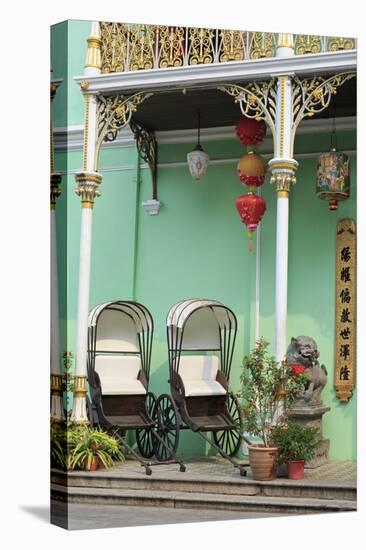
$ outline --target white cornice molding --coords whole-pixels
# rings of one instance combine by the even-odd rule
[[[74,151],[81,150],[83,146],[83,125],[77,125],[68,127],[58,127],[54,129],[54,147],[56,152],[67,151]],[[183,130],[161,131],[156,132],[156,138],[159,144],[170,144],[189,143],[194,144],[197,137],[197,129]],[[201,138],[203,142],[226,140],[236,140],[235,126],[227,126],[225,127],[207,128],[201,130]],[[328,132],[332,130],[332,119],[323,119],[311,120],[309,119],[302,122],[298,128],[297,135],[324,132]],[[130,147],[135,145],[133,134],[129,128],[125,128],[119,132],[115,141],[104,143],[102,148],[119,147]],[[342,117],[335,120],[337,132],[352,130],[356,129],[356,117]],[[269,137],[264,140],[263,149],[270,149],[272,145],[272,141]]]
[[[256,60],[235,61],[226,63],[216,63],[205,65],[187,66],[172,68],[102,74],[97,76],[88,76],[88,93],[111,93],[119,91],[137,90],[142,91],[151,90],[162,91],[168,89],[180,89],[184,87],[203,86],[207,88],[226,83],[236,83],[256,79],[265,79],[277,74],[295,73],[301,75],[318,73],[322,74],[355,70],[357,66],[357,50],[346,50],[345,51],[327,52],[316,54],[297,55],[285,58],[263,58]],[[73,78],[79,84],[85,79],[85,75]]]

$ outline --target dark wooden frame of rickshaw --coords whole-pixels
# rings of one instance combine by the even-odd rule
[[[102,396],[100,379],[98,374],[95,370],[95,359],[97,354],[120,355],[128,355],[139,356],[141,361],[141,370],[139,378],[147,393],[150,375],[150,367],[154,326],[153,318],[148,310],[143,306],[137,302],[129,301],[117,301],[113,302],[108,302],[106,306],[98,312],[93,325],[89,327],[88,336],[88,355],[87,364],[88,380],[92,395],[92,400],[96,407],[99,423],[109,429],[117,426],[108,420],[108,417],[118,416],[110,413],[118,408],[120,413],[122,403],[122,413],[127,413],[130,411],[135,411],[135,415],[127,414],[118,414],[119,418],[125,416],[125,422],[118,422],[118,426],[121,430],[145,428],[153,427],[154,423],[147,411],[145,403],[146,399],[146,394],[136,395],[127,395],[123,396],[123,400],[118,396]],[[120,350],[116,352],[110,351],[96,350],[98,321],[102,313],[108,310],[117,311],[127,316],[136,324],[136,322],[131,314],[125,311],[113,306],[114,305],[120,305],[134,311],[132,306],[136,306],[143,316],[148,329],[142,331],[142,339],[140,333],[137,333],[138,337],[139,352],[125,352]],[[105,413],[103,401],[113,408],[111,412]],[[134,422],[128,421],[128,416],[140,417]]]
[[[182,351],[220,351],[220,367],[216,380],[228,391],[228,386],[237,332],[237,320],[233,311],[222,304],[214,304],[205,304],[196,308],[192,313],[188,315],[179,331],[176,325],[167,325],[167,334],[171,393],[183,421],[180,427],[184,429],[190,429],[201,432],[206,431],[219,431],[227,429],[233,429],[235,426],[228,412],[226,405],[226,395],[214,396],[198,396],[186,397],[184,393],[184,385],[179,373],[179,364]],[[183,349],[184,328],[191,315],[202,309],[210,309],[215,316],[214,308],[223,309],[228,312],[229,327],[221,328],[218,319],[217,321],[219,336],[220,348],[209,348]],[[185,310],[196,300],[192,300],[183,307],[178,316],[177,322]],[[200,419],[199,424],[194,419],[195,415]],[[173,348],[168,344],[173,343]],[[212,414],[204,414],[208,411]],[[227,332],[229,335],[227,340]]]
[[[149,393],[148,393],[154,324],[151,314],[147,308],[138,302],[120,300],[108,302],[97,314],[94,324],[89,327],[88,334],[87,373],[92,399],[91,408],[95,407],[95,415],[92,409],[90,413],[91,418],[96,417],[96,423],[104,427],[118,437],[121,442],[140,463],[144,467],[147,475],[152,473],[151,466],[166,463],[179,464],[181,473],[186,470],[184,463],[172,452],[172,458],[164,462],[148,461],[139,457],[127,442],[124,437],[126,431],[140,429],[152,430],[152,434],[162,445],[167,446],[156,429],[155,423],[149,414],[146,405]],[[100,378],[95,369],[96,346],[98,319],[105,310],[115,310],[128,316],[136,323],[132,316],[127,312],[112,306],[118,304],[129,308],[133,311],[132,305],[136,306],[151,323],[145,322],[149,330],[143,330],[144,340],[144,355],[146,351],[145,340],[145,334],[148,333],[149,337],[147,343],[147,360],[142,362],[142,351],[140,333],[138,333],[139,352],[108,351],[98,350],[98,353],[106,353],[110,355],[140,355],[143,376],[138,378],[146,389],[147,394],[124,396],[122,400],[120,396],[102,396]],[[126,411],[135,410],[140,418],[140,422],[127,422],[126,418],[131,415],[125,415],[125,423],[114,423],[108,420],[108,415],[105,414],[102,400],[110,397],[110,403],[119,401],[118,406],[124,402]]]

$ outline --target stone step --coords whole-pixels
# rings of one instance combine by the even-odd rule
[[[183,508],[213,510],[226,510],[248,512],[257,512],[293,514],[318,513],[348,511],[355,511],[357,507],[354,501],[337,499],[293,498],[256,495],[246,495],[210,494],[199,492],[190,492],[155,490],[144,490],[122,489],[99,487],[80,487],[51,484],[51,499],[90,504],[110,504],[130,506],[151,506],[173,508]]]
[[[281,478],[266,482],[260,482],[247,477],[224,477],[194,476],[188,472],[175,474],[154,472],[152,476],[128,472],[124,473],[120,470],[117,472],[112,470],[106,471],[99,470],[95,473],[78,471],[69,472],[68,476],[65,472],[53,470],[51,478],[52,482],[58,485],[67,485],[71,487],[111,489],[115,490],[154,491],[172,491],[182,493],[200,493],[218,495],[241,496],[263,496],[272,497],[328,499],[356,501],[357,491],[355,481],[349,481],[301,480],[297,481]]]

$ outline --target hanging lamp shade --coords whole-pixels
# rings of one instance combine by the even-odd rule
[[[198,143],[194,149],[191,152],[187,154],[187,160],[190,173],[193,179],[199,180],[205,175],[207,168],[209,159],[209,155],[203,150],[202,146]]]
[[[191,175],[194,180],[200,180],[205,175],[207,168],[209,160],[209,156],[204,150],[200,143],[200,111],[198,111],[198,141],[196,146],[191,152],[187,154],[187,161],[189,169]]]
[[[317,163],[317,170],[316,193],[319,198],[323,200],[329,201],[329,209],[333,211],[338,209],[338,202],[350,198],[350,175],[349,158],[346,154],[337,151],[334,147],[330,152],[325,153],[319,156]]]
[[[250,239],[250,251],[252,251],[252,243],[253,235],[266,210],[266,204],[264,199],[260,196],[256,195],[253,193],[249,193],[246,195],[242,195],[237,198],[235,202],[235,205],[243,223],[246,225],[249,239]]]
[[[241,117],[236,125],[236,134],[240,141],[243,145],[248,146],[260,145],[263,141],[266,134],[266,123],[262,120],[258,121],[254,119],[245,117]]]
[[[240,181],[244,184],[250,187],[257,187],[261,186],[264,182],[267,170],[267,164],[263,157],[253,151],[249,151],[240,158],[237,166],[237,170]]]

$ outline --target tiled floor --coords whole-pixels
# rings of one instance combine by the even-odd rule
[[[185,458],[184,462],[187,468],[185,476],[204,478],[208,477],[213,478],[223,477],[238,478],[238,470],[223,458],[219,457],[194,458]],[[305,469],[305,477],[304,482],[317,480],[330,481],[356,481],[356,462],[352,461],[329,461],[329,462],[314,469]],[[125,464],[118,464],[113,468],[108,470],[108,475],[114,477],[122,476],[129,476],[134,477],[139,474],[145,477],[145,471],[136,460],[127,460]],[[182,475],[179,471],[179,465],[175,464],[160,464],[152,467],[154,477],[173,477]],[[92,474],[96,475],[105,476],[106,470],[100,469]],[[242,479],[251,479],[251,473],[248,466],[248,477]]]

